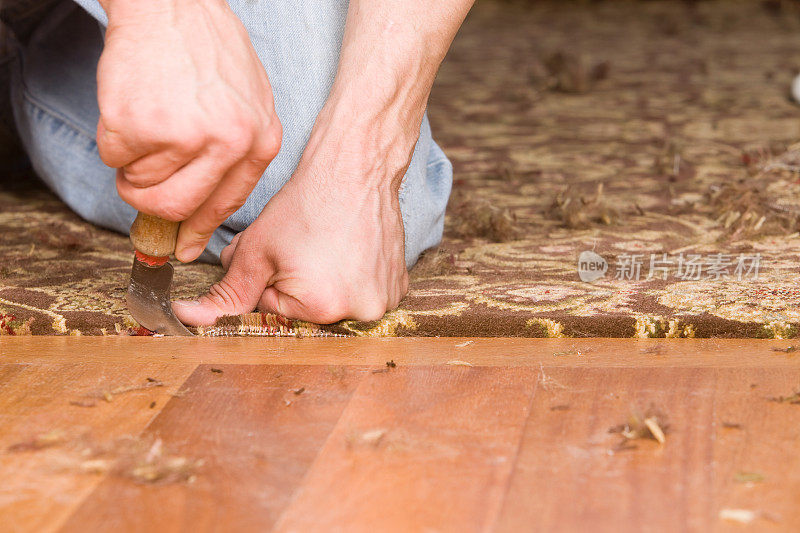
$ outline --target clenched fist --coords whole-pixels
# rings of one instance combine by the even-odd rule
[[[375,320],[397,305],[408,289],[408,277],[404,257],[404,231],[397,191],[409,162],[410,152],[407,148],[395,153],[381,149],[370,136],[356,133],[362,128],[343,128],[329,127],[334,122],[324,110],[294,175],[268,203],[257,219],[222,251],[221,260],[228,273],[206,295],[195,301],[174,303],[173,308],[180,321],[192,325],[211,325],[217,317],[251,312],[254,308],[312,322],[329,323],[344,319]],[[403,135],[400,131],[395,138],[398,145],[413,146],[413,137],[400,140]]]
[[[223,0],[186,1],[106,0],[103,4],[109,18],[105,47],[98,68],[98,98],[100,113],[97,134],[99,154],[106,164],[117,169],[117,188],[121,198],[140,211],[182,223],[175,256],[184,263],[199,257],[215,229],[241,206],[280,147],[282,131],[274,107],[269,80],[242,24]]]

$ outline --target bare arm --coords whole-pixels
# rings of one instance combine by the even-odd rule
[[[98,101],[100,112],[97,134],[98,152],[105,163],[117,169],[117,190],[123,199],[141,211],[182,223],[175,256],[185,262],[199,257],[215,229],[243,203],[280,147],[282,129],[274,110],[271,85],[243,26],[223,0],[100,0],[109,18],[104,49],[98,67]]]
[[[196,325],[212,323],[219,315],[246,313],[256,308],[314,322],[327,323],[349,318],[372,321],[398,305],[409,285],[404,259],[404,235],[398,197],[399,186],[412,157],[431,87],[439,66],[473,0],[351,0],[338,70],[329,98],[315,123],[308,145],[292,178],[269,202],[256,221],[223,250],[222,261],[228,272],[200,301],[175,305],[175,313],[185,322]]]
[[[439,67],[456,33],[474,0],[354,0],[350,2],[338,73],[326,109],[320,118],[340,128],[357,128],[379,143],[378,149],[388,155],[398,150],[398,159],[408,158],[410,154],[406,153],[416,139],[433,82]]]

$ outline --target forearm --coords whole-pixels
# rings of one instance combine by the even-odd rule
[[[327,104],[321,115],[324,120],[350,132],[364,132],[380,145],[379,150],[401,150],[410,158],[408,150],[416,141],[430,91],[438,69],[458,29],[474,0],[351,0],[349,8],[337,75]]]

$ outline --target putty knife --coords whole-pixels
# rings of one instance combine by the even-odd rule
[[[127,294],[127,303],[130,314],[143,327],[156,333],[167,335],[191,336],[193,335],[177,318],[173,313],[170,301],[170,289],[174,270],[168,259],[174,253],[180,223],[166,220],[139,212],[130,230],[130,237],[135,249],[130,281]]]

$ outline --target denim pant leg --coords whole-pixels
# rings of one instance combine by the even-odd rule
[[[96,126],[99,116],[96,93],[96,69],[103,42],[100,25],[70,0],[62,0],[46,14],[24,41],[17,43],[16,65],[12,68],[11,95],[17,132],[35,172],[68,206],[84,219],[107,228],[126,233],[137,213],[117,195],[114,170],[104,165],[99,157],[95,140]]]
[[[59,7],[61,19],[56,19],[56,12],[38,29],[23,56],[23,69],[16,100],[23,140],[37,170],[56,192],[85,219],[126,233],[135,212],[117,197],[114,185],[114,172],[100,162],[93,139],[98,113],[96,101],[95,68],[103,42],[97,23],[78,9],[71,9],[68,2]],[[265,68],[273,88],[276,109],[284,130],[281,151],[262,177],[246,202],[213,236],[207,251],[214,259],[235,234],[246,228],[258,215],[266,203],[292,175],[307,142],[316,117],[327,97],[336,72],[347,7],[345,0],[319,0],[314,2],[230,0],[229,4],[242,21]],[[427,116],[423,123],[411,165],[404,178],[400,200],[406,236],[406,263],[411,266],[423,250],[438,243],[442,234],[444,212],[452,180],[452,167],[432,138]],[[105,13],[95,0],[74,0],[103,25],[107,23]]]

